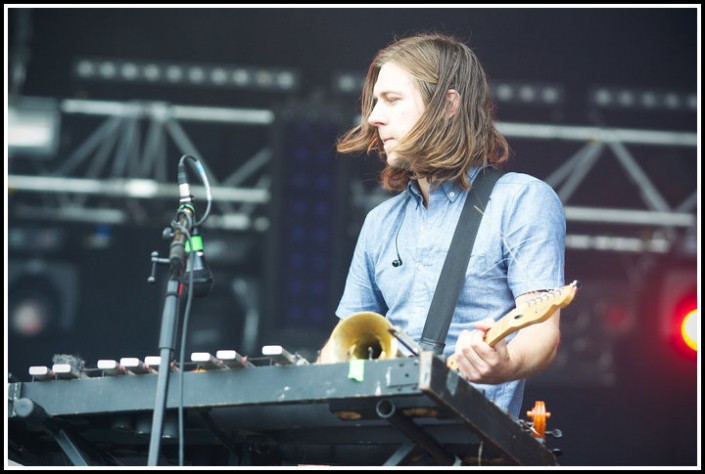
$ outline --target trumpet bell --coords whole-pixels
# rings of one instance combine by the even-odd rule
[[[359,312],[350,315],[338,323],[332,332],[329,343],[331,347],[331,362],[341,362],[353,359],[387,359],[399,357],[398,340],[388,331],[392,326],[384,316],[373,312]]]

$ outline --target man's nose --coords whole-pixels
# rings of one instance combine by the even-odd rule
[[[379,101],[374,107],[368,118],[368,123],[373,126],[378,126],[382,125],[386,123],[387,119],[379,106]]]

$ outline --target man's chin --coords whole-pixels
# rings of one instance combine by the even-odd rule
[[[389,154],[388,154],[386,159],[387,163],[387,165],[393,168],[403,168],[403,162],[400,161],[398,157],[395,153],[391,153]]]
[[[410,170],[410,166],[408,162],[401,160],[395,155],[387,155],[387,164],[389,167],[397,169]]]

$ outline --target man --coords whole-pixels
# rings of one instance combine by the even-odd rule
[[[397,41],[378,52],[369,68],[362,94],[362,122],[338,141],[338,152],[376,152],[387,163],[380,177],[383,188],[400,192],[368,213],[358,239],[343,295],[335,314],[341,318],[363,311],[378,312],[415,340],[419,341],[453,233],[473,181],[483,167],[503,168],[509,158],[509,146],[493,123],[493,106],[484,70],[472,50],[461,42],[445,35],[422,34]],[[565,219],[560,199],[546,183],[523,173],[505,173],[496,183],[484,213],[448,333],[444,355],[456,357],[459,372],[501,408],[518,417],[520,411],[526,378],[548,367],[555,358],[560,337],[558,311],[544,322],[526,327],[491,347],[482,338],[492,323],[540,292],[564,285]],[[330,340],[321,351],[319,363],[332,362]]]

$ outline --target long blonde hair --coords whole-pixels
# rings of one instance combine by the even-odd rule
[[[461,41],[443,34],[424,33],[396,41],[378,52],[369,67],[361,96],[361,123],[338,138],[337,149],[340,153],[365,152],[369,154],[376,152],[382,161],[386,162],[385,152],[376,128],[367,122],[374,106],[373,90],[381,68],[385,63],[392,62],[410,73],[423,98],[425,109],[419,120],[394,148],[400,160],[408,164],[406,168],[394,168],[386,165],[380,175],[382,187],[389,190],[403,190],[410,179],[426,178],[435,185],[448,180],[454,181],[469,190],[468,172],[472,166],[488,166],[501,167],[509,160],[509,144],[494,126],[494,106],[484,70],[474,52]],[[446,92],[451,89],[457,90],[460,99],[457,111],[449,116]]]

